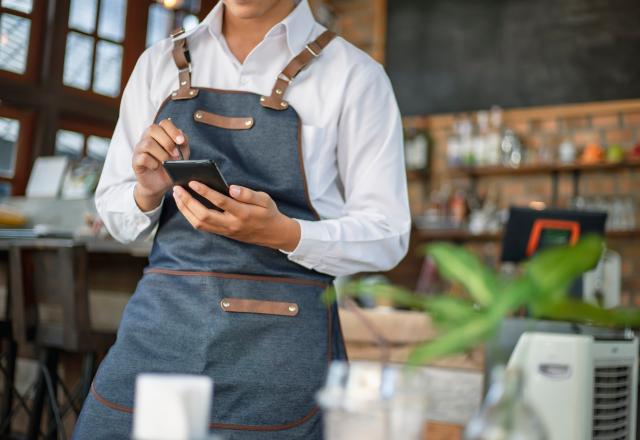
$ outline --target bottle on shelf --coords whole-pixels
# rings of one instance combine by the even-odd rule
[[[429,142],[426,133],[411,127],[405,131],[405,161],[407,170],[416,171],[423,171],[427,169],[428,165]]]
[[[492,381],[484,403],[478,414],[471,419],[466,428],[464,435],[465,440],[545,440],[549,438],[545,427],[541,419],[533,407],[528,404],[523,397],[524,381],[522,370],[518,369],[499,366],[492,371]]]
[[[459,133],[461,165],[472,166],[475,162],[475,158],[473,148],[473,123],[469,114],[464,114],[461,118],[458,127]]]
[[[476,115],[476,123],[473,135],[472,144],[473,142],[474,165],[483,166],[487,164],[488,160],[488,149],[489,121],[489,113],[486,111],[479,111]]]
[[[506,166],[517,167],[521,165],[523,158],[523,148],[522,143],[516,134],[510,129],[506,129],[501,141],[502,164]]]
[[[570,139],[566,138],[559,144],[558,150],[558,157],[561,163],[571,163],[575,162],[577,154],[576,147],[574,143]]]
[[[454,121],[452,134],[448,137],[447,142],[447,161],[449,166],[456,167],[461,165],[461,156],[460,125],[460,121],[458,117]]]
[[[486,139],[486,155],[485,157],[487,165],[497,165],[500,163],[501,155],[501,150],[500,146],[503,133],[503,120],[501,107],[497,106],[493,106],[490,111],[490,127]]]

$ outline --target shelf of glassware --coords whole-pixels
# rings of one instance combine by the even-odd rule
[[[573,172],[604,171],[612,171],[630,168],[640,168],[640,158],[635,158],[617,162],[581,163],[552,163],[526,164],[519,167],[497,166],[472,166],[450,167],[450,174],[458,176],[469,176],[473,177],[488,176],[510,176],[529,175],[553,173]]]

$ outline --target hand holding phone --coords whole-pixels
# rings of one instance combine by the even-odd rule
[[[137,181],[134,195],[137,205],[144,211],[150,211],[159,205],[165,193],[171,186],[172,182],[165,169],[162,165],[164,161],[181,158],[188,158],[190,153],[186,135],[174,125],[170,117],[148,127],[134,148],[132,160],[132,167]]]
[[[191,189],[187,184],[192,181],[197,181],[222,194],[229,196],[229,187],[225,179],[221,173],[216,163],[212,160],[168,160],[164,162],[164,167],[171,178],[174,184],[182,187],[207,208],[222,211],[208,200]]]

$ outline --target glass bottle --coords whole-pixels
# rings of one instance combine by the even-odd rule
[[[504,129],[503,125],[502,110],[499,106],[493,106],[490,111],[490,129],[486,139],[487,149],[486,159],[487,165],[498,165],[501,160],[501,141]]]
[[[502,161],[503,165],[514,167],[519,167],[523,158],[523,149],[521,141],[515,133],[508,128],[504,133],[501,143],[502,157]]]
[[[475,161],[475,165],[482,166],[488,164],[488,158],[487,143],[489,132],[489,112],[485,111],[479,111],[476,115],[476,124],[473,136],[473,150]]]
[[[477,415],[473,417],[467,426],[464,436],[465,440],[545,440],[549,438],[541,419],[533,408],[523,398],[524,381],[522,371],[518,369],[500,367],[495,368],[492,372],[492,383],[482,408]]]

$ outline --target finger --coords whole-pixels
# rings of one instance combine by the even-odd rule
[[[236,200],[245,203],[255,205],[266,208],[268,208],[272,200],[270,196],[264,192],[255,191],[248,188],[243,187],[236,185],[231,185],[229,191],[231,196]]]
[[[189,194],[190,193],[179,186],[174,186],[174,194],[189,210],[198,220],[216,224],[220,226],[225,226],[228,222],[224,214],[217,211],[206,208],[205,206]]]
[[[208,200],[221,209],[237,217],[242,214],[243,208],[241,204],[231,198],[220,193],[199,182],[191,181],[189,183],[189,187]]]
[[[179,158],[179,154],[176,148],[176,144],[172,138],[161,126],[157,125],[152,125],[149,129],[149,134],[153,140],[159,144],[169,155],[175,158]]]
[[[176,205],[180,211],[196,230],[211,232],[215,234],[219,234],[222,232],[222,228],[209,219],[208,212],[204,213],[196,214],[193,209],[198,207],[190,201],[192,201],[198,204],[203,210],[208,211],[205,207],[192,197],[190,196],[188,192],[178,186],[173,188],[173,197],[176,202]]]
[[[160,162],[150,154],[145,152],[143,152],[136,155],[133,160],[134,171],[139,172],[143,172],[146,170],[151,170],[153,171],[158,169],[160,165]]]
[[[165,130],[165,131],[172,139],[176,144],[181,145],[186,142],[186,137],[181,129],[177,128],[171,119],[172,118],[167,118],[167,119],[160,121],[158,125]]]
[[[174,188],[173,196],[177,207],[182,214],[193,227],[198,230],[205,230],[208,232],[213,232],[201,221],[196,217],[186,205],[184,201],[180,198]]]
[[[161,146],[161,145],[151,138],[146,140],[146,142],[142,145],[141,152],[149,154],[161,163],[167,160],[175,158],[169,154],[166,149]]]
[[[178,148],[186,146],[188,141],[187,137],[182,130],[176,127],[171,118],[164,119],[159,124],[172,139],[178,147]]]

